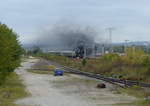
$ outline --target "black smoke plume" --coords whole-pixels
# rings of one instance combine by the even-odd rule
[[[56,25],[51,28],[48,29],[42,32],[40,37],[38,39],[38,43],[37,43],[40,47],[47,48],[49,50],[75,50],[79,45],[83,45],[87,47],[85,48],[92,48],[93,44],[95,43],[95,39],[97,35],[96,31],[92,28],[88,26],[89,27],[83,27],[72,25],[64,25],[60,24],[62,25]]]

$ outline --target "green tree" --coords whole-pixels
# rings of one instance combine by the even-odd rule
[[[0,24],[0,84],[5,81],[6,77],[8,76],[11,71],[12,73],[14,69],[18,66],[19,66],[20,61],[20,57],[22,52],[21,46],[17,38],[17,34],[13,32],[13,30],[8,28],[5,24]]]

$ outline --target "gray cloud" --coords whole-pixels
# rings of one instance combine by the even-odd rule
[[[149,8],[150,1],[148,0],[2,0],[0,4],[0,21],[5,23],[9,26],[13,28],[20,36],[20,39],[22,43],[27,43],[35,41],[36,37],[40,36],[42,35],[38,34],[40,29],[43,29],[58,22],[58,20],[64,19],[69,20],[82,26],[86,26],[89,25],[93,27],[98,33],[100,37],[104,35],[104,39],[108,37],[107,31],[106,33],[105,28],[110,27],[115,27],[115,29],[113,33],[113,41],[117,42],[120,41],[124,41],[125,39],[134,40],[150,40],[149,33],[150,35],[150,30],[147,28],[150,26],[149,23],[150,13],[149,15],[150,6]]]

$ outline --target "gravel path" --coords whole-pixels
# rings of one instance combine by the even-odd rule
[[[18,75],[22,78],[28,92],[32,94],[29,97],[16,101],[16,104],[18,104],[21,106],[113,106],[111,105],[119,106],[123,105],[124,106],[129,106],[128,102],[129,103],[135,100],[135,99],[136,98],[125,95],[119,94],[115,94],[110,90],[114,88],[112,85],[108,84],[106,86],[108,87],[105,89],[98,89],[95,87],[97,83],[101,82],[90,78],[75,75],[71,75],[71,74],[60,77],[56,77],[52,75],[40,74],[31,73],[26,70],[30,69],[32,65],[33,65],[39,61],[38,59],[31,58],[22,63],[22,67],[18,68],[16,71]]]

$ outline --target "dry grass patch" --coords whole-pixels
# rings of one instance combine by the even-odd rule
[[[43,70],[45,71],[41,70],[36,70],[28,69],[28,73],[29,72],[37,74],[53,74],[53,71],[47,71]]]
[[[25,97],[29,95],[25,90],[25,86],[23,85],[21,80],[18,75],[14,72],[12,73],[8,76],[6,81],[5,84],[4,83],[1,87],[0,85],[0,106],[16,106],[16,104],[14,102],[18,99]]]

